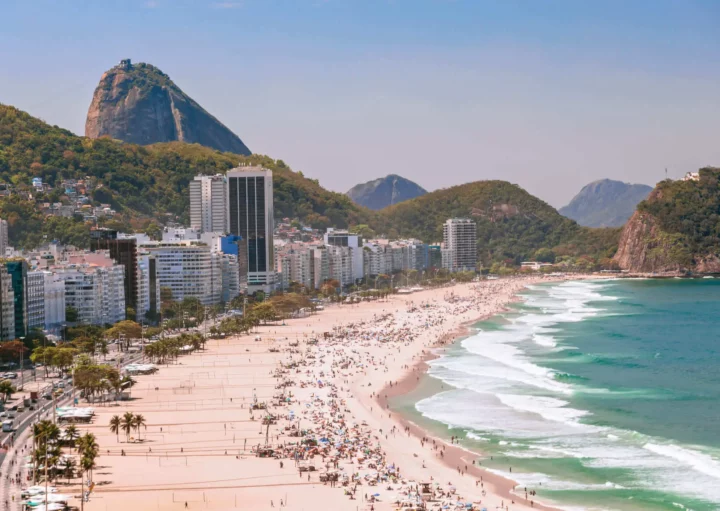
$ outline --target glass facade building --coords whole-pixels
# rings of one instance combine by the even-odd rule
[[[247,267],[246,274],[241,274],[241,278],[251,292],[258,290],[271,291],[275,283],[273,233],[274,228],[272,171],[259,167],[239,167],[228,172],[227,179],[228,200],[227,198],[228,226],[230,234],[241,237],[243,241],[238,244],[239,248],[238,258],[241,268]]]

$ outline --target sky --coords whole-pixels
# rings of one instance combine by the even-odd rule
[[[617,0],[235,0],[0,0],[0,101],[82,135],[88,107],[101,74],[124,58],[159,66],[181,88],[238,135],[252,150],[281,160],[332,190],[343,192],[356,184],[395,172],[431,190],[478,180],[501,179],[517,184],[556,207],[564,206],[585,184],[603,177],[652,185],[666,176],[677,177],[706,165],[720,166],[720,30],[720,1]]]

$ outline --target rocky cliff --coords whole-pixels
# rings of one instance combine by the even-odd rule
[[[127,59],[104,73],[94,93],[86,120],[85,135],[91,138],[106,136],[126,142],[145,145],[161,142],[179,141],[199,144],[225,152],[247,155],[252,154],[241,139],[187,95],[166,75],[156,67],[145,63],[133,64]]]
[[[589,227],[620,227],[630,218],[639,202],[646,198],[653,188],[643,184],[631,184],[608,179],[603,179],[584,186],[568,205],[558,210],[561,214],[576,221],[581,225]]]
[[[392,174],[385,177],[357,185],[350,189],[347,194],[355,203],[373,210],[377,210],[426,194],[426,190],[417,184],[407,179],[397,175]]]
[[[720,194],[717,169],[702,169],[700,174],[703,178],[696,181],[666,181],[659,183],[646,200],[640,203],[637,210],[626,224],[622,232],[614,259],[621,268],[637,273],[720,273],[720,228],[717,221]]]

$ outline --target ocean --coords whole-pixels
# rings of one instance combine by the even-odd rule
[[[485,468],[516,480],[522,487],[537,490],[538,499],[568,510],[720,510],[720,279],[676,280],[625,280],[569,282],[534,286],[522,293],[523,301],[513,305],[511,311],[476,324],[476,332],[457,342],[430,365],[426,381],[413,393],[392,404],[439,435],[460,437],[463,446],[482,454],[477,458]]]

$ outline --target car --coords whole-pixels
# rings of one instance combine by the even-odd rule
[[[9,373],[6,373],[2,376],[8,379],[15,379],[18,377],[16,373],[12,372],[7,372]]]
[[[42,395],[42,397],[43,399],[50,400],[52,399],[52,394],[49,392],[47,392]]]

